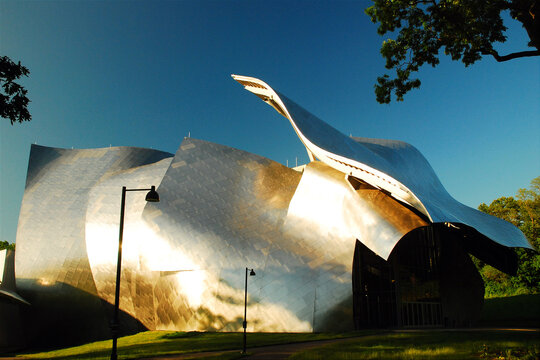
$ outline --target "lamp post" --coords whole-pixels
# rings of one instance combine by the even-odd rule
[[[145,200],[149,202],[159,202],[159,195],[155,190],[155,186],[152,185],[150,189],[128,189],[123,185],[122,190],[121,207],[120,214],[119,235],[118,254],[116,275],[115,299],[113,320],[111,326],[113,344],[112,342],[111,360],[117,360],[117,343],[119,328],[119,298],[120,288],[121,272],[122,250],[124,219],[125,204],[126,192],[131,191],[148,191]]]
[[[246,342],[247,316],[247,289],[248,277],[248,273],[249,271],[249,276],[254,276],[256,275],[253,269],[248,269],[246,266],[245,273],[245,303],[244,310],[243,331],[244,329],[243,338],[243,349],[242,354],[246,354]]]

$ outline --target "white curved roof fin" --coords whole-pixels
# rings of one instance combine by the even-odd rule
[[[270,105],[290,121],[297,135],[304,145],[311,161],[318,159],[332,167],[347,174],[350,172],[355,176],[379,188],[384,189],[390,193],[393,197],[412,206],[425,215],[432,221],[431,217],[427,210],[420,200],[416,197],[414,193],[398,181],[390,176],[370,166],[328,151],[318,146],[301,131],[287,108],[278,94],[267,84],[263,81],[259,79],[251,77],[232,74],[233,79],[243,85],[245,89],[253,93]]]
[[[268,104],[272,106],[275,110],[283,116],[288,117],[284,106],[280,102],[275,101],[275,98],[280,99],[277,95],[269,85],[258,79],[251,77],[244,76],[232,74],[233,79],[243,85],[245,89],[251,92],[256,95]]]

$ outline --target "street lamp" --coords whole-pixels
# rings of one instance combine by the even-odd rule
[[[126,192],[131,191],[148,191],[145,200],[149,202],[159,202],[159,195],[155,190],[155,186],[152,185],[150,189],[127,189],[124,185],[122,188],[122,192],[120,216],[119,234],[118,255],[116,277],[115,299],[113,320],[111,326],[113,341],[112,345],[111,360],[117,360],[117,343],[119,328],[119,297],[120,289],[121,271],[122,249],[124,218],[125,204]]]
[[[249,271],[249,276],[254,276],[256,275],[253,269],[248,269],[246,266],[245,273],[245,299],[244,314],[243,327],[244,331],[243,336],[243,349],[242,354],[246,354],[246,339],[247,319],[246,321],[247,315],[247,291],[248,273]]]

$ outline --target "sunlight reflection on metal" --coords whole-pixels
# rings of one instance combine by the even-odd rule
[[[346,256],[347,262],[351,253],[354,249],[354,240],[358,239],[381,257],[387,258],[394,246],[401,237],[414,228],[428,224],[409,210],[402,207],[399,203],[380,192],[368,190],[356,190],[351,186],[342,173],[320,162],[311,162],[306,167],[296,192],[289,207],[286,225],[291,231],[308,235],[311,241],[307,244],[316,244],[317,239],[324,238],[327,243],[329,238],[334,239],[332,244],[324,251],[331,253],[339,249],[347,248]],[[393,216],[398,211],[400,216]],[[345,262],[343,266],[351,266]]]
[[[260,79],[238,75],[231,75],[234,79],[271,106],[288,119],[299,137],[310,153],[328,165],[345,174],[349,174],[387,192],[394,198],[411,206],[424,215],[433,223],[444,222],[468,225],[498,244],[511,247],[532,248],[521,231],[510,223],[466,206],[453,199],[444,188],[429,164],[419,151],[409,144],[399,141],[348,137],[307,111],[293,101],[273,89]]]

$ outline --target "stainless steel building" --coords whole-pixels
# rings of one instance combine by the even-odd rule
[[[26,339],[35,344],[63,340],[67,343],[108,337],[115,282],[121,187],[135,188],[156,185],[162,202],[146,203],[141,195],[129,195],[126,204],[120,308],[124,333],[145,329],[220,331],[239,331],[242,327],[245,266],[257,268],[257,276],[250,279],[248,331],[341,331],[364,327],[466,326],[475,320],[483,300],[483,282],[467,254],[471,254],[504,271],[514,272],[517,264],[510,247],[531,247],[521,232],[511,224],[460,204],[448,194],[423,156],[413,146],[399,141],[347,137],[256,78],[233,75],[234,79],[286,117],[309,153],[311,162],[300,169],[292,169],[265,158],[236,149],[186,137],[175,154],[148,149],[121,147],[84,150],[69,150],[32,145],[25,192],[19,220],[15,261],[16,286],[1,301],[18,304]]]

